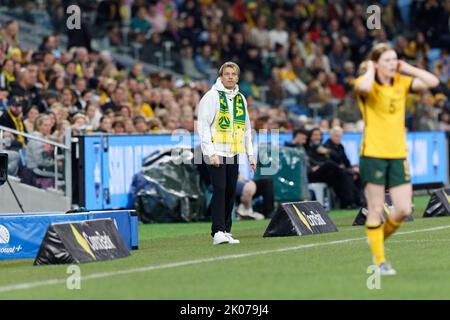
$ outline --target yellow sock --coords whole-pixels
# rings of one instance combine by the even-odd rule
[[[393,219],[392,219],[390,215],[388,215],[384,224],[384,240],[385,240],[399,228],[401,224],[401,222],[396,221]]]
[[[366,230],[369,241],[372,254],[375,260],[376,265],[380,265],[381,263],[385,262],[384,245],[384,231],[383,224],[381,224],[377,226],[372,226],[366,225]]]

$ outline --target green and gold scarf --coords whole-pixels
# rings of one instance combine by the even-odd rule
[[[216,120],[215,131],[213,138],[214,143],[231,144],[231,151],[237,153],[245,153],[245,141],[246,113],[245,108],[241,94],[237,93],[233,100],[233,127],[230,126],[230,115],[225,92],[221,91],[218,91],[219,94],[220,108],[219,114]]]

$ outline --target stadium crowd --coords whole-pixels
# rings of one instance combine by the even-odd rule
[[[200,98],[216,79],[218,66],[231,59],[241,66],[240,90],[248,98],[250,118],[254,129],[279,129],[286,132],[301,127],[310,130],[317,127],[326,133],[331,127],[341,126],[344,131],[362,131],[364,126],[352,91],[353,80],[357,77],[360,64],[374,43],[388,41],[394,45],[401,59],[432,71],[442,80],[438,89],[418,95],[411,94],[408,99],[406,123],[408,130],[450,130],[450,59],[447,52],[450,47],[449,30],[450,1],[425,0],[421,1],[380,1],[382,28],[373,30],[366,27],[365,1],[244,0],[224,1],[200,0],[146,0],[66,1],[62,0],[34,1],[9,0],[5,1],[14,17],[0,28],[0,124],[23,132],[34,133],[62,143],[65,128],[71,127],[74,134],[104,133],[115,134],[147,134],[170,133],[178,129],[195,132],[196,109]],[[171,70],[183,75],[178,77],[169,72],[145,73],[143,63],[138,63],[129,69],[115,61],[111,53],[115,49],[137,43],[142,61],[157,65],[169,49]],[[43,39],[39,49],[27,50],[21,46],[18,19],[47,26],[55,31]],[[79,5],[84,18],[81,30],[67,30],[65,8],[72,3]],[[9,150],[19,152],[27,143],[26,139],[11,136]],[[59,43],[60,34],[68,34],[68,48],[62,49]]]

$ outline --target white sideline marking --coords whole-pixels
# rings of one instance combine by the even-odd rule
[[[234,259],[246,257],[291,251],[316,247],[346,243],[358,241],[366,240],[366,237],[362,237],[356,238],[319,243],[306,244],[297,246],[254,252],[250,253],[246,253],[209,258],[185,261],[137,268],[100,273],[94,273],[86,276],[82,276],[82,281],[94,279],[106,278],[121,275],[145,272],[156,270],[175,268],[185,266],[217,261]],[[66,279],[50,279],[50,280],[22,283],[0,287],[0,293],[17,290],[34,288],[39,287],[66,283]],[[450,225],[437,227],[417,230],[400,232],[393,235],[396,236],[424,232],[429,232],[442,230],[450,228]]]

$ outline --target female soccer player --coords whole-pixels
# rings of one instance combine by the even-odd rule
[[[411,208],[412,188],[408,168],[407,157],[405,121],[405,102],[408,91],[415,92],[438,86],[439,79],[429,72],[415,67],[403,61],[398,60],[396,53],[388,43],[381,43],[374,46],[370,54],[370,60],[366,62],[366,72],[354,81],[355,92],[365,125],[360,154],[360,172],[368,204],[368,214],[366,222],[366,229],[374,262],[378,267],[381,275],[395,275],[396,271],[386,261],[384,251],[384,241],[398,229],[403,220],[411,214]],[[383,211],[385,192],[385,187],[389,187],[394,209],[383,224]]]

